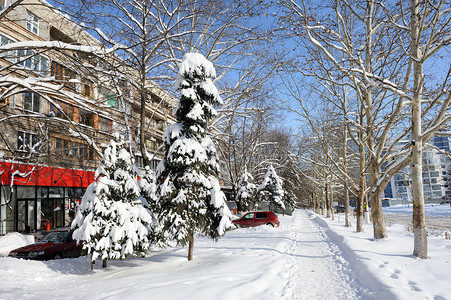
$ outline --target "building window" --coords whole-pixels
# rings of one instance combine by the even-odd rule
[[[50,106],[50,112],[53,112],[54,116],[60,118],[73,120],[74,118],[74,106],[70,104],[64,102],[60,100],[54,99],[53,100],[55,104],[51,103]],[[56,108],[58,107],[55,105],[57,105],[61,108]]]
[[[37,16],[27,11],[27,16],[26,29],[30,31],[37,35],[39,31],[39,20]]]
[[[7,51],[0,53],[0,57],[1,57],[15,64],[17,55],[15,50],[9,50],[11,51]],[[3,35],[4,34],[0,34],[0,44],[1,46],[6,45],[12,43],[16,42],[12,39]]]
[[[434,191],[441,190],[441,185],[433,185],[432,188]]]
[[[0,9],[3,9],[8,5],[8,1],[6,0],[0,0]]]
[[[76,85],[75,81],[76,77],[76,73],[68,68],[56,62],[52,61],[51,66],[51,76],[53,76],[54,77],[56,81],[63,82],[65,87],[75,90],[76,89]]]
[[[102,98],[106,99],[107,105],[114,108],[118,108],[117,98],[115,94],[110,90],[103,87],[99,87],[98,90],[99,94]]]
[[[151,166],[150,166],[152,170],[156,170],[158,165],[160,161],[158,160],[152,160],[151,162]]]
[[[62,140],[58,138],[56,138],[55,141],[55,153],[58,158],[62,157],[63,155]]]
[[[82,94],[85,96],[91,98],[93,98],[93,82],[87,79],[83,79],[82,89],[83,87]]]
[[[22,66],[27,69],[33,70],[33,71],[41,73],[44,75],[47,73],[48,64],[48,60],[49,59],[44,56],[39,54],[34,54],[36,53],[32,50],[26,49],[21,49],[17,51],[17,55],[19,60],[18,64]]]
[[[45,56],[41,55],[35,55],[34,58],[33,63],[33,67],[32,69],[37,72],[44,73],[42,74],[47,74],[48,64],[48,60]]]
[[[99,116],[99,130],[110,134],[112,133],[112,120],[104,118],[104,117]]]
[[[18,144],[17,149],[20,151],[25,151],[29,152],[31,150],[36,146],[38,142],[37,135],[35,134],[30,133],[26,132],[18,131]]]
[[[112,94],[111,94],[107,96],[107,102],[108,106],[115,108],[117,108],[117,100],[116,95]]]
[[[35,112],[39,113],[40,109],[40,96],[37,94],[29,92],[25,92],[24,95],[24,105],[23,103],[24,110]]]
[[[59,138],[55,138],[55,153],[58,158],[69,158],[83,160],[94,160],[94,152],[93,148],[86,144],[79,142],[71,141]]]
[[[91,126],[92,128],[92,122],[91,120],[92,118],[90,114],[86,114],[84,115],[80,114],[79,117],[79,123],[87,126]]]
[[[32,69],[32,59],[33,51],[28,49],[20,49],[19,51],[18,49],[18,54],[19,64],[28,69]],[[29,58],[27,60],[27,57],[31,57]]]
[[[4,92],[5,94],[6,89],[4,88],[0,88],[0,108],[4,107],[5,106],[9,105],[9,97],[5,97]]]

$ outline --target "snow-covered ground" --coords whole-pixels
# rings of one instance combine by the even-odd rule
[[[443,216],[450,217],[451,219],[451,208],[450,204],[444,204],[440,205],[436,204],[429,204],[425,205],[425,215],[428,216]],[[383,208],[384,212],[392,214],[397,214],[412,215],[413,210],[413,206],[411,205],[403,206],[405,205],[398,205],[400,206],[386,207]]]
[[[282,225],[278,228],[264,226],[256,228],[240,229],[229,232],[216,243],[206,238],[197,237],[195,241],[194,260],[189,263],[186,259],[186,248],[174,248],[153,252],[144,259],[132,258],[122,261],[110,261],[107,269],[101,269],[98,262],[93,273],[87,258],[67,259],[42,262],[0,257],[0,299],[52,299],[61,298],[108,299],[228,299],[363,299],[451,299],[451,240],[447,240],[442,236],[431,236],[428,240],[430,260],[421,260],[412,256],[413,238],[403,225],[392,225],[388,227],[389,239],[373,241],[371,225],[365,225],[365,233],[355,233],[355,220],[351,229],[343,226],[343,216],[336,216],[335,220],[326,219],[304,210],[296,210],[294,216],[279,216]],[[8,251],[30,241],[18,234],[9,234],[0,238],[0,256],[6,255]],[[447,206],[441,206],[444,214],[451,216],[451,209]]]

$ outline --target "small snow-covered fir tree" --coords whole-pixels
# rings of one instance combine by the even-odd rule
[[[271,206],[285,211],[285,206],[283,202],[284,191],[282,187],[283,182],[277,174],[275,170],[272,165],[269,165],[267,172],[262,182],[259,186],[257,190],[263,192],[269,196],[270,207]]]
[[[288,208],[291,210],[295,208],[297,200],[297,198],[294,193],[290,190],[285,190],[284,193],[282,200],[286,208]]]
[[[149,246],[148,236],[152,223],[152,218],[149,212],[144,208],[140,199],[140,189],[137,182],[136,174],[133,170],[131,157],[123,141],[119,140],[119,136],[115,135],[104,152],[101,164],[96,171],[95,176],[97,180],[88,186],[87,190],[83,197],[76,216],[72,224],[75,229],[73,237],[77,242],[82,243],[87,255],[91,255],[92,264],[98,259],[103,260],[103,266],[106,266],[106,259],[122,259],[131,254],[144,255]]]
[[[184,57],[180,66],[176,82],[176,88],[181,91],[181,97],[177,108],[176,115],[178,122],[170,126],[166,131],[164,137],[165,157],[160,163],[157,169],[157,205],[160,235],[159,239],[161,243],[166,244],[172,241],[179,245],[189,245],[188,260],[192,260],[194,240],[194,234],[201,234],[216,239],[224,233],[228,227],[232,227],[231,214],[225,202],[225,196],[220,189],[218,178],[220,173],[218,157],[215,146],[209,136],[207,127],[209,120],[217,113],[212,105],[221,105],[222,101],[211,79],[216,75],[212,64],[200,54],[188,53]]]
[[[253,182],[253,176],[248,172],[246,168],[245,168],[243,173],[238,182],[238,189],[236,199],[237,197],[238,211],[245,211],[250,209],[251,205],[253,206],[256,197],[257,187]]]

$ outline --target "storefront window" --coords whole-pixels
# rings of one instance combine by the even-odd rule
[[[86,188],[52,187],[20,186],[16,186],[11,190],[9,186],[0,186],[0,200],[2,205],[0,207],[0,234],[4,234],[15,231],[26,233],[32,233],[38,230],[52,229],[71,225],[72,220],[74,219],[77,207],[80,203]],[[12,197],[10,197],[12,190],[13,192]]]
[[[42,219],[41,208],[41,199],[37,199],[37,204],[36,211],[38,212],[37,214],[37,218],[36,229],[39,230],[43,229]]]
[[[17,186],[17,199],[24,199],[35,198],[35,187],[33,186]]]
[[[15,230],[14,227],[14,220],[15,216],[14,212],[15,206],[15,199],[14,194],[11,194],[11,190],[9,186],[0,186],[0,203],[2,204],[0,208],[0,233],[2,235]]]
[[[49,198],[63,198],[64,196],[64,188],[62,187],[49,187]]]
[[[23,232],[25,231],[26,213],[25,206],[26,208],[26,201],[18,201],[17,214],[17,231],[19,232]]]
[[[38,191],[37,196],[39,198],[47,198],[48,196],[48,188],[46,187],[38,187]]]
[[[32,232],[36,227],[35,223],[34,221],[36,216],[35,205],[35,201],[33,200],[28,200],[27,203],[27,226],[26,231],[28,232]]]

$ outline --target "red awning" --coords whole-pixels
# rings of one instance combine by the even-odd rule
[[[94,181],[94,172],[85,170],[68,169],[35,165],[20,163],[0,162],[1,185],[10,185],[13,180],[13,185],[45,186],[55,186],[78,187],[86,187]]]

